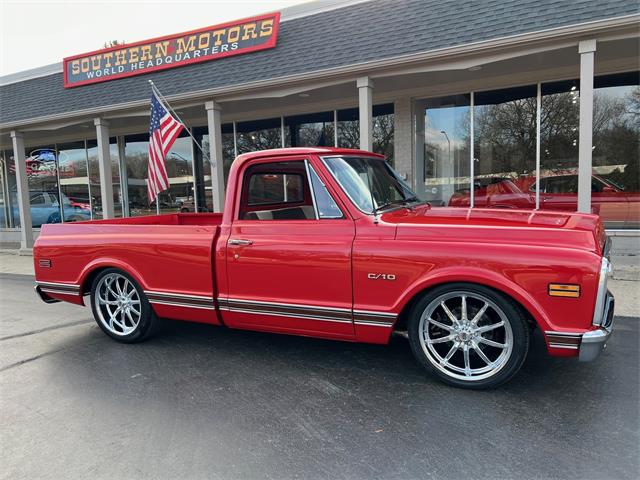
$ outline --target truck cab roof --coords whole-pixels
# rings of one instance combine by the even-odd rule
[[[332,147],[290,147],[288,148],[272,149],[245,153],[238,156],[235,161],[239,166],[249,161],[268,157],[269,158],[287,156],[310,155],[308,154],[323,155],[353,155],[373,157],[384,159],[383,155],[378,154],[367,151],[355,149]]]

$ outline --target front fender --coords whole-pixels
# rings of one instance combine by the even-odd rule
[[[507,295],[520,304],[533,318],[543,331],[553,329],[553,325],[547,313],[531,294],[511,280],[492,271],[471,267],[450,267],[431,270],[412,284],[404,293],[394,307],[395,312],[402,312],[412,299],[422,292],[426,290],[442,284],[458,282],[473,283],[494,289]]]

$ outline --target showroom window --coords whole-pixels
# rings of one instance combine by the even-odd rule
[[[32,226],[38,228],[43,224],[52,223],[58,223],[62,221],[62,217],[59,199],[60,194],[55,145],[26,148],[26,170],[31,206]]]
[[[97,143],[97,140],[87,140],[87,150],[89,174],[89,182],[93,219],[101,219],[103,215],[102,210],[102,203]],[[120,168],[118,144],[116,138],[110,138],[110,152],[112,180],[114,196],[113,200],[114,206],[114,213],[116,217],[123,217],[122,200],[122,194],[120,182]]]
[[[424,110],[424,152],[420,153],[417,162],[424,162],[424,191],[419,190],[422,197],[436,205],[518,208],[537,208],[572,212],[578,209],[578,165],[580,84],[578,80],[566,80],[505,89],[421,100],[416,103],[419,110]],[[640,228],[640,74],[635,72],[594,77],[593,135],[593,158],[591,186],[591,210],[601,216],[607,228]],[[536,133],[538,115],[540,119],[540,137]],[[540,174],[536,173],[538,148]],[[470,151],[470,137],[474,137],[472,155]],[[471,191],[471,173],[473,169],[473,191]]]
[[[200,150],[196,145],[195,150],[196,183],[199,211],[208,212],[213,212],[212,176],[211,171],[211,163],[204,158]],[[231,165],[236,156],[236,149],[234,139],[234,126],[231,122],[221,125],[222,143],[222,150],[224,177],[224,184],[226,185]],[[198,142],[202,146],[203,150],[209,154],[210,150],[209,136],[207,127],[199,127],[194,130],[194,134]],[[183,207],[182,211],[190,211],[195,208],[195,204],[190,204]]]
[[[281,118],[276,118],[236,123],[236,135],[237,153],[238,155],[249,152],[271,149],[282,148],[282,139]]]
[[[592,179],[592,205],[602,217],[606,225],[611,228],[640,228],[640,72],[618,74],[596,77],[594,84],[593,138]]]
[[[17,191],[15,171],[15,167],[13,159],[12,151],[0,151],[0,175],[2,180],[1,187],[2,191],[1,196],[2,207],[0,211],[0,228],[14,228],[20,226],[20,221],[17,197]]]
[[[61,198],[61,208],[62,218],[64,222],[90,220],[92,217],[91,201],[90,197],[86,146],[84,140],[70,143],[57,145],[58,168]]]
[[[469,159],[470,137],[470,95],[455,95],[427,100],[421,104],[422,112],[424,116],[424,150],[423,154],[424,168],[424,199],[436,206],[447,206],[454,195],[469,197],[470,173]]]
[[[474,206],[479,207],[506,208],[535,208],[535,195],[529,194],[529,189],[535,181],[536,162],[537,94],[537,85],[474,93]],[[461,190],[455,192],[449,204],[455,206],[469,206],[469,186],[465,185]],[[468,159],[464,158],[462,163],[468,163]]]
[[[394,104],[384,104],[382,105],[374,105],[373,110],[373,151],[384,155],[391,165],[393,165],[394,157]],[[360,149],[359,109],[357,108],[339,110],[336,112],[337,136],[337,147]]]
[[[579,82],[576,80],[566,81],[542,84],[541,88],[540,163],[540,208],[554,210],[577,211],[578,144],[579,140]],[[537,187],[534,180],[529,189],[533,194]],[[572,185],[576,186],[575,190]]]
[[[325,112],[293,116],[284,117],[285,135],[285,146],[290,147],[311,147],[334,146],[335,141],[334,136],[334,111]]]
[[[175,142],[167,156],[165,162],[170,188],[160,193],[158,200],[159,209],[156,205],[156,201],[150,203],[147,193],[148,146],[148,135],[144,134],[129,136],[125,137],[125,150],[126,182],[128,191],[129,215],[136,216],[155,215],[158,211],[162,214],[186,211],[184,206],[193,202],[193,167],[192,142],[187,133],[183,132]]]

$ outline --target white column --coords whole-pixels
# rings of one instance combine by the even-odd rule
[[[579,41],[580,67],[580,104],[578,168],[578,212],[591,213],[591,187],[592,165],[593,123],[593,93],[594,71],[594,56],[596,49],[596,40]]]
[[[34,244],[33,235],[29,189],[26,168],[24,140],[21,132],[11,131],[10,135],[12,139],[17,188],[17,195],[20,219],[21,241],[20,253],[28,253]]]
[[[209,150],[211,169],[213,204],[214,212],[222,212],[224,205],[225,196],[224,173],[224,167],[222,153],[221,113],[221,107],[216,101],[208,101],[204,104],[207,111],[209,142]]]
[[[360,148],[363,150],[372,151],[373,147],[373,97],[372,99],[373,83],[369,77],[361,77],[357,79],[357,84],[359,95],[359,115],[360,137]]]
[[[98,161],[100,180],[102,208],[102,218],[107,219],[114,218],[114,193],[112,180],[113,174],[112,174],[110,150],[109,139],[109,123],[105,120],[101,118],[94,118],[94,124],[96,129],[98,156]]]
[[[416,113],[414,117],[414,121],[415,133],[414,131],[415,145],[414,158],[416,159],[415,168],[415,173],[413,186],[418,197],[422,199],[426,199],[425,170],[425,164],[426,160],[425,155],[425,112],[422,105],[416,108]]]
[[[416,169],[413,164],[419,159],[413,152],[413,126],[411,100],[408,96],[394,100],[394,168],[409,184],[415,187]]]

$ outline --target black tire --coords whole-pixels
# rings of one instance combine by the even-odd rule
[[[530,343],[530,328],[522,311],[509,297],[484,286],[467,283],[450,283],[433,288],[424,294],[412,307],[408,319],[408,334],[412,351],[419,364],[444,383],[465,389],[485,389],[497,387],[511,379],[520,369],[527,355]],[[471,321],[463,322],[462,305],[464,295],[467,312],[466,319],[472,319],[487,304],[488,306],[475,325]],[[442,300],[459,323],[454,323],[442,306]],[[502,322],[504,326],[487,329]],[[496,347],[485,344],[488,339]],[[440,328],[435,322],[447,328]],[[482,355],[491,362],[484,361]],[[495,363],[493,370],[489,366]],[[478,328],[485,331],[477,332]]]
[[[95,321],[103,332],[113,339],[123,343],[134,343],[143,341],[156,333],[160,325],[160,320],[156,315],[151,306],[143,290],[140,286],[128,273],[116,268],[108,268],[100,272],[94,279],[91,288],[91,306]],[[109,279],[119,277],[126,279],[134,289],[139,300],[140,314],[136,316],[138,323],[133,328],[133,322],[127,326],[133,330],[128,331],[115,325],[111,329],[107,318],[109,317],[107,308],[117,308],[117,304],[109,307],[96,301],[98,294],[98,288],[104,288],[105,282]],[[126,317],[125,322],[130,321]]]

